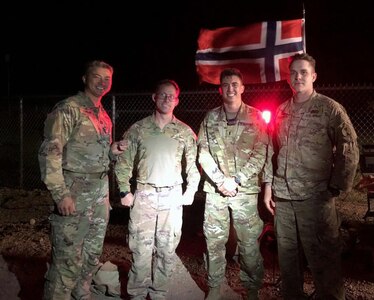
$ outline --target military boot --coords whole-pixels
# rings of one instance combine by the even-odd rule
[[[218,286],[216,287],[211,288],[210,287],[209,292],[206,298],[204,299],[209,300],[219,300],[223,299],[220,292],[220,286]]]
[[[220,286],[212,288],[210,288],[209,293],[206,299],[207,300],[240,300],[241,298],[240,294],[235,293],[235,291],[231,289],[231,287],[225,282],[220,285]]]

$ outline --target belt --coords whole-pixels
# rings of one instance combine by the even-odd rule
[[[138,182],[137,183],[137,187],[138,189],[149,190],[155,190],[156,192],[169,191],[175,188],[177,186],[171,186],[157,187],[151,184],[146,184]]]
[[[64,174],[66,173],[72,176],[80,177],[84,177],[88,179],[101,179],[105,178],[108,174],[108,171],[99,172],[95,173],[84,173],[76,172],[68,170],[63,170]]]

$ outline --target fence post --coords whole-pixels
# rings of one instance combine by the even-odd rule
[[[20,145],[20,166],[19,173],[20,179],[19,188],[22,189],[23,189],[24,174],[23,175],[24,163],[23,159],[24,155],[24,130],[23,125],[24,127],[23,108],[23,99],[21,96],[20,101]]]
[[[116,125],[116,98],[113,94],[112,99],[112,125],[113,123],[112,130],[112,136],[114,142],[116,138],[116,129],[115,131]],[[110,189],[110,198],[113,202],[114,199],[115,187],[115,176],[113,168],[113,164],[111,164],[112,168],[111,173],[109,191]]]

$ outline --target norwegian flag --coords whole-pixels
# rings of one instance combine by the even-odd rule
[[[304,25],[304,19],[295,19],[297,20],[276,21],[272,21],[257,23],[241,27],[224,27],[213,30],[201,29],[198,39],[198,48],[195,58],[196,69],[201,81],[213,84],[219,84],[219,77],[222,70],[229,67],[234,67],[240,69],[244,77],[244,84],[273,82],[287,79],[289,74],[288,65],[288,58],[297,53],[305,52],[303,39]]]

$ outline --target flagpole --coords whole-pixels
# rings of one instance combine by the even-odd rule
[[[305,25],[306,21],[305,14],[305,6],[303,1],[303,15],[302,30],[303,44],[303,48],[305,54],[306,52],[306,42]]]

